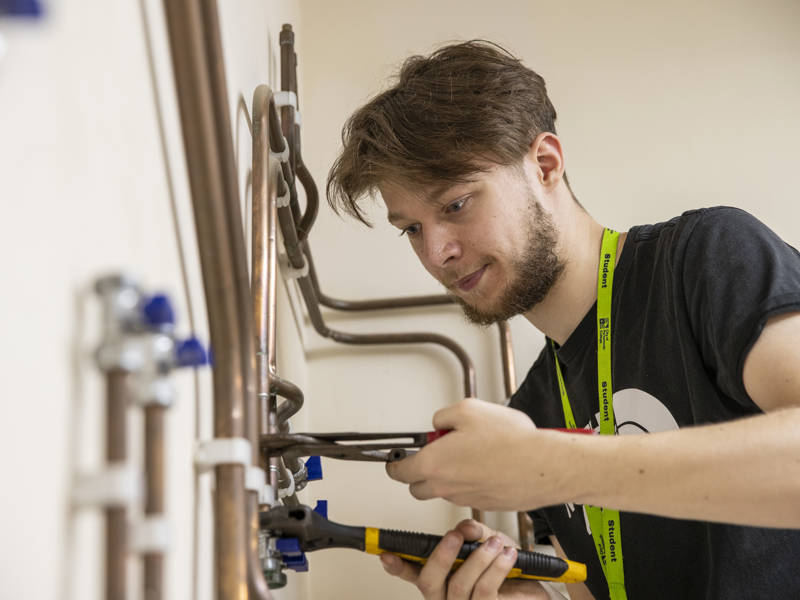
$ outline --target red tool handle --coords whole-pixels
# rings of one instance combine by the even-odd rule
[[[426,443],[430,443],[438,439],[451,432],[453,429],[438,429],[438,430],[427,432],[426,437],[427,435]]]

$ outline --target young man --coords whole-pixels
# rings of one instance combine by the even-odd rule
[[[389,476],[407,484],[416,498],[442,497],[460,505],[490,510],[531,510],[538,530],[571,559],[587,563],[588,581],[569,590],[574,598],[800,598],[800,500],[800,255],[754,218],[731,207],[691,211],[666,223],[636,227],[618,237],[593,219],[576,201],[567,181],[561,144],[555,133],[555,113],[542,78],[501,49],[483,41],[446,46],[428,57],[413,57],[403,65],[397,84],[357,111],[344,127],[344,149],[330,172],[327,192],[332,204],[363,220],[358,199],[378,190],[388,210],[388,220],[406,235],[423,266],[458,299],[470,319],[483,325],[521,314],[548,337],[547,344],[508,408],[468,399],[434,414],[433,426],[454,431],[407,459],[388,466]],[[382,558],[387,571],[415,583],[426,598],[530,598],[546,593],[536,582],[503,582],[517,555],[507,540],[470,521],[449,532],[422,570],[389,555]],[[448,574],[463,539],[488,540],[452,576]],[[603,435],[576,435],[550,428],[598,428]]]

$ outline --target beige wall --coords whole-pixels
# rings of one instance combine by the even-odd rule
[[[559,115],[558,123],[573,189],[586,208],[604,223],[619,228],[666,219],[692,207],[726,204],[749,209],[796,246],[800,243],[800,209],[795,196],[800,183],[798,136],[800,132],[800,36],[800,4],[791,0],[759,2],[595,2],[479,1],[334,2],[302,0],[303,26],[299,31],[305,161],[321,185],[338,150],[343,121],[358,106],[386,85],[406,55],[428,52],[444,41],[484,37],[503,44],[544,76]],[[454,360],[434,349],[395,352],[338,348],[315,340],[309,363],[313,406],[308,410],[314,428],[427,429],[433,411],[461,396]],[[385,212],[379,202],[373,212],[376,224],[373,231],[323,210],[311,238],[324,290],[348,299],[437,292],[439,288],[417,263],[406,243],[385,222]],[[330,466],[331,480],[317,487],[332,497],[331,516],[345,521],[442,532],[464,514],[438,502],[415,503],[403,486],[389,482],[377,467],[343,464]],[[427,329],[448,334],[465,344],[477,364],[480,397],[496,402],[501,395],[495,330],[482,333],[465,325],[446,307],[373,316],[374,322],[331,314],[337,327],[355,330]],[[385,578],[374,558],[333,551],[312,556],[313,590],[335,588],[327,597],[370,598],[406,598],[412,595],[407,585]],[[513,322],[518,377],[522,377],[541,346],[542,336],[520,320]]]
[[[427,52],[444,40],[486,37],[506,45],[545,77],[557,109],[573,189],[588,210],[616,228],[667,218],[691,207],[728,203],[751,210],[796,246],[800,243],[797,202],[800,125],[799,6],[795,1],[673,3],[454,1],[361,2],[224,0],[220,2],[231,105],[242,185],[250,158],[250,137],[235,109],[240,93],[249,106],[255,84],[278,82],[276,39],[281,23],[292,21],[298,37],[304,158],[321,186],[338,148],[341,125],[353,109],[382,87],[408,53]],[[96,307],[85,290],[95,275],[120,267],[138,276],[146,287],[170,290],[176,299],[184,333],[189,327],[156,123],[138,2],[65,1],[53,4],[49,20],[31,25],[0,23],[7,50],[0,63],[0,223],[3,397],[0,419],[0,449],[5,484],[0,499],[0,598],[100,598],[100,522],[92,512],[68,513],[68,484],[73,471],[100,463],[101,385],[89,358],[98,336]],[[334,345],[311,332],[290,281],[280,284],[279,371],[305,389],[308,406],[294,422],[295,430],[427,430],[433,410],[462,397],[457,362],[440,348],[360,349]],[[336,218],[323,206],[311,240],[324,291],[348,299],[438,292],[405,245],[387,226],[377,205],[375,231]],[[176,536],[168,567],[169,598],[189,597],[192,549],[191,510],[196,500],[200,511],[200,598],[210,598],[210,481],[203,479],[198,499],[192,493],[191,456],[197,403],[204,436],[211,429],[209,377],[205,372],[196,390],[191,375],[179,375],[179,399],[170,416],[169,511]],[[467,513],[442,502],[417,503],[377,465],[327,462],[324,481],[308,486],[303,500],[329,499],[331,518],[347,523],[442,532]],[[468,349],[476,364],[480,397],[502,401],[496,330],[469,329],[450,307],[366,316],[328,315],[330,326],[349,331],[435,331],[451,335]],[[409,587],[384,577],[375,557],[334,550],[311,555],[311,574],[294,576],[280,598],[408,598]],[[189,283],[198,334],[207,339],[198,262],[160,2],[147,0]],[[541,336],[522,322],[513,323],[520,378],[541,346]],[[491,517],[508,528],[508,517]]]

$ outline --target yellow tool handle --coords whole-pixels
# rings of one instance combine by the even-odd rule
[[[408,561],[424,564],[437,544],[441,541],[441,536],[412,532],[372,528],[366,527],[364,541],[365,551],[372,554],[392,553]],[[521,578],[572,583],[586,581],[586,568],[584,564],[541,553],[518,550],[516,562],[506,578]],[[475,550],[480,546],[481,542],[465,542],[459,552],[455,564],[455,569]]]

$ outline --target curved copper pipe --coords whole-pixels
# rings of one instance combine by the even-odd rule
[[[292,416],[298,412],[303,405],[304,401],[304,396],[302,390],[294,384],[274,374],[271,383],[271,392],[286,399],[287,401],[278,406],[277,412],[278,424],[286,423]]]
[[[367,300],[344,300],[331,297],[321,291],[314,263],[308,244],[306,244],[305,255],[309,265],[309,275],[316,295],[321,305],[341,311],[363,311],[421,307],[439,305],[446,305],[455,304],[455,300],[451,296],[444,294],[375,299]]]
[[[306,209],[301,218],[298,211],[293,215],[297,224],[297,235],[299,243],[303,243],[307,239],[308,234],[316,219],[318,213],[319,199],[316,186],[307,186],[303,180],[311,180],[310,173],[302,161],[300,128],[295,119],[295,109],[291,107],[282,107],[281,117],[283,134],[286,138],[290,149],[290,166],[292,171],[301,181],[306,192]],[[284,24],[279,37],[281,52],[281,90],[294,92],[297,99],[297,110],[299,110],[299,99],[297,79],[297,56],[294,50],[294,35],[291,24]],[[297,202],[295,193],[293,201]]]
[[[237,289],[236,260],[231,234],[235,229],[230,219],[233,207],[238,207],[238,193],[234,194],[236,183],[229,174],[233,153],[231,137],[222,135],[225,125],[214,122],[221,120],[228,124],[227,101],[224,92],[224,76],[220,78],[222,56],[216,20],[216,3],[212,0],[165,0],[164,5],[181,121],[205,293],[211,340],[215,353],[213,373],[214,401],[214,436],[219,437],[243,437],[245,433],[245,383],[247,370],[241,350],[248,342],[241,339],[242,325],[238,315],[241,302]],[[244,467],[240,465],[220,465],[215,467],[216,489],[214,500],[216,595],[218,599],[240,600],[247,595],[247,558],[244,480]]]
[[[446,336],[430,333],[396,333],[374,334],[356,334],[343,332],[331,329],[325,323],[309,276],[304,276],[297,279],[303,297],[313,326],[320,335],[341,343],[356,345],[396,344],[429,343],[440,345],[451,351],[456,357],[462,367],[464,392],[466,397],[477,397],[477,392],[474,368],[470,359],[461,346]]]
[[[326,326],[319,309],[321,295],[306,238],[316,216],[318,205],[318,193],[311,176],[300,158],[300,143],[299,128],[295,126],[294,109],[290,107],[282,107],[282,132],[290,151],[290,161],[283,164],[284,184],[290,196],[290,205],[278,210],[279,220],[289,263],[292,268],[302,269],[308,264],[309,274],[298,278],[298,283],[314,328],[319,334],[341,343],[357,345],[431,343],[443,346],[454,354],[462,367],[465,396],[477,397],[474,368],[467,354],[456,342],[442,335],[425,333],[355,334],[336,331]],[[283,25],[280,36],[281,52],[281,86],[283,90],[297,92],[296,67],[297,61],[294,49],[294,36],[291,25]],[[418,298],[391,300],[363,301],[360,308],[347,308],[351,310],[363,310],[364,302],[370,307],[393,308],[404,306],[420,306]],[[297,201],[294,173],[297,173],[306,192],[307,203],[306,214],[301,217]],[[445,303],[442,299],[426,297],[424,303]],[[283,140],[273,149],[279,153],[285,149]],[[482,521],[482,513],[473,509],[473,516]],[[446,302],[453,302],[448,298]]]

